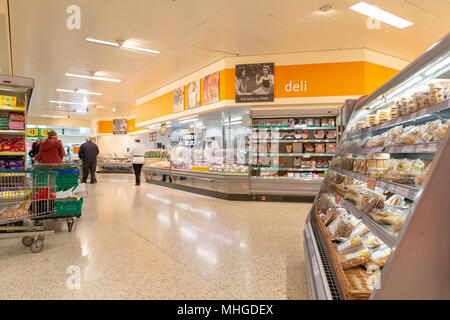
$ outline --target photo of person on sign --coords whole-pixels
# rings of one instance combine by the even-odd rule
[[[264,65],[262,69],[262,75],[258,72],[256,76],[256,84],[257,88],[253,90],[252,94],[270,94],[274,92],[274,77],[271,73],[270,67],[268,65]]]

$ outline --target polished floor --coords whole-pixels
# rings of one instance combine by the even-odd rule
[[[69,234],[65,222],[46,222],[56,233],[45,238],[45,250],[35,255],[22,245],[19,239],[0,240],[0,299],[309,299],[302,240],[302,229],[311,203],[232,202],[146,184],[135,187],[131,175],[100,174],[98,185],[87,185],[89,194],[84,203],[82,219],[76,220],[73,231]]]

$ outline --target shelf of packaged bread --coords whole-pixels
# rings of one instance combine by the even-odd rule
[[[416,188],[396,183],[379,180],[357,172],[352,171],[339,168],[332,168],[333,171],[337,172],[342,175],[367,183],[370,179],[374,179],[376,182],[376,186],[383,190],[388,191],[401,196],[410,200],[414,200],[418,192]]]
[[[368,227],[370,231],[383,241],[383,242],[392,249],[395,244],[396,239],[384,228],[379,224],[372,219],[369,215],[361,211],[349,201],[343,198],[341,194],[332,189],[333,188],[328,187],[328,193],[332,194],[336,198],[336,202],[347,210],[351,214],[358,219],[361,219],[364,224]]]
[[[336,139],[297,139],[293,140],[285,139],[260,139],[262,140],[257,140],[253,141],[254,144],[261,143],[292,143],[296,142],[305,143],[318,143],[322,142],[335,143],[336,141]]]
[[[390,128],[403,123],[411,121],[415,119],[424,117],[444,110],[450,108],[450,98],[445,100],[444,100],[427,107],[406,115],[401,116],[391,120],[389,120],[381,124],[377,125],[367,128],[365,128],[356,132],[350,137],[353,137],[365,134],[371,132]]]
[[[264,130],[285,130],[289,131],[302,130],[334,130],[337,128],[335,127],[327,127],[323,126],[325,127],[296,127],[292,128],[288,127],[253,127],[252,129],[253,131]]]
[[[426,143],[403,145],[383,146],[379,147],[369,148],[359,148],[344,150],[340,151],[339,154],[358,154],[381,153],[399,154],[406,153],[435,153],[438,149],[440,142],[429,142],[431,143]]]
[[[301,172],[320,171],[326,171],[329,169],[327,168],[292,168],[272,167],[261,167],[253,166],[252,168],[253,170],[268,171],[280,171],[297,172]]]

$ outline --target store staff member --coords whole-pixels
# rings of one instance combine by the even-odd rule
[[[99,153],[99,149],[97,145],[93,143],[91,138],[86,138],[86,142],[81,145],[78,153],[79,157],[82,161],[83,170],[83,174],[82,183],[86,183],[90,171],[91,174],[91,184],[97,183],[96,176],[97,157]]]
[[[141,142],[140,138],[136,136],[135,141],[136,142],[132,145],[130,149],[131,161],[134,171],[135,175],[135,185],[138,186],[140,185],[140,180],[141,170],[144,163],[145,146]]]

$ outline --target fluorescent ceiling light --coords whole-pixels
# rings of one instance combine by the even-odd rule
[[[50,103],[62,104],[73,105],[86,106],[84,105],[94,104],[90,102],[82,103],[77,103],[73,102],[61,101],[49,100]]]
[[[141,48],[131,45],[130,41],[124,41],[110,42],[97,39],[90,38],[86,38],[86,41],[103,45],[118,47],[122,49],[137,52],[158,55],[160,52],[156,50]]]
[[[74,77],[87,79],[96,80],[113,82],[118,83],[122,81],[123,80],[110,78],[96,76],[80,75],[79,74],[65,73],[66,76],[70,77]]]
[[[105,41],[91,38],[86,38],[86,41],[95,43],[105,45],[117,47],[119,47],[119,44],[117,43]]]
[[[157,55],[161,52],[155,50],[140,48],[127,44],[128,42],[129,41],[125,41],[123,45],[122,44],[121,49],[125,49],[126,50],[139,52],[151,54],[156,55]]]
[[[57,119],[60,118],[58,119],[68,118],[68,116],[54,116],[51,118],[56,119]]]
[[[360,2],[348,8],[357,12],[388,24],[401,29],[409,26],[413,25],[413,23],[376,7],[368,4],[364,2]]]
[[[97,109],[103,109],[106,107],[104,106],[99,105],[95,106]]]
[[[92,92],[82,89],[77,90],[71,89],[56,89],[56,91],[61,92],[75,93],[78,94],[78,93],[92,95],[99,95],[97,96],[103,95],[102,93]]]

